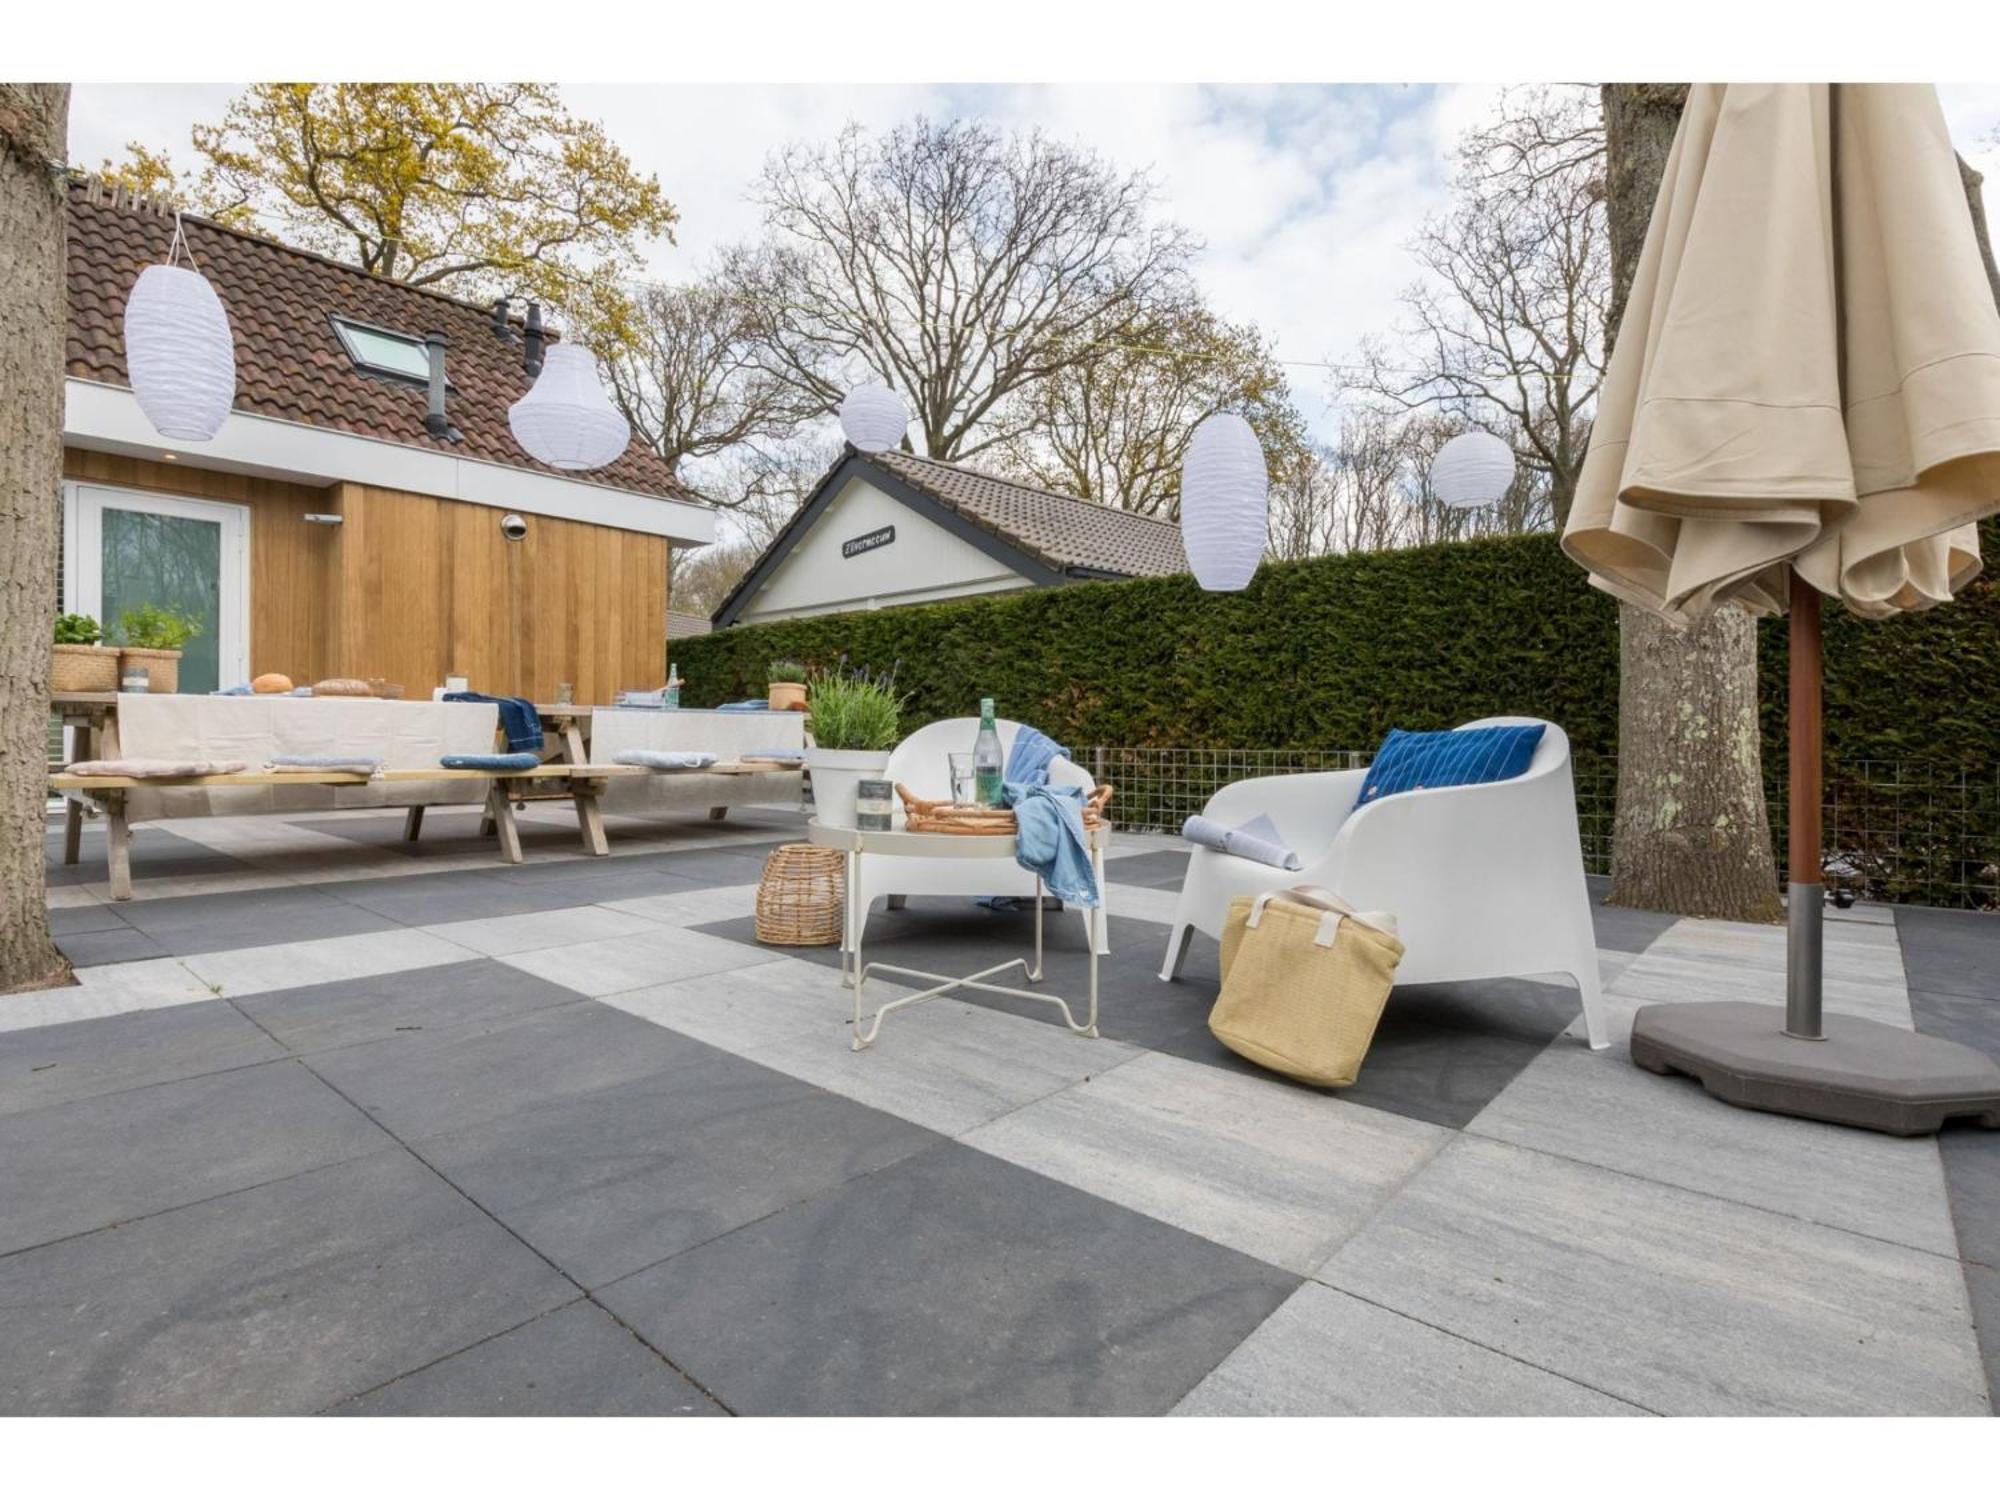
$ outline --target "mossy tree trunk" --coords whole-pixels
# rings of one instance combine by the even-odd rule
[[[47,922],[44,867],[48,693],[55,597],[56,514],[60,481],[63,374],[65,184],[59,170],[67,151],[68,85],[0,83],[0,323],[8,342],[7,358],[0,362],[0,992],[44,985],[63,976],[66,966],[52,942]]]
[[[1637,606],[1620,608],[1620,695],[1617,797],[1610,904],[1747,921],[1782,919],[1762,776],[1755,621],[1732,606],[1682,631]],[[1606,344],[1614,343],[1686,93],[1681,84],[1608,84],[1602,90],[1606,135],[1606,196],[1613,280]]]

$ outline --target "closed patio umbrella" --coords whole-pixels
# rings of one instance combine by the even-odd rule
[[[1887,1026],[1820,1014],[1820,608],[1823,595],[1870,619],[1944,604],[1980,571],[1977,521],[2000,510],[2000,323],[1935,90],[1926,85],[1695,85],[1686,103],[1624,314],[1562,545],[1602,589],[1673,619],[1692,620],[1723,604],[1792,615],[1789,954],[1786,1008],[1717,1002],[1647,1006],[1635,1018],[1633,1057],[1641,1066],[1690,1073],[1731,1102],[1906,1132],[1933,1129],[1947,1116],[1970,1114],[2000,1126],[2000,1068],[1975,1050]]]

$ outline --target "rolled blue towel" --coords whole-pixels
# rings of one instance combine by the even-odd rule
[[[540,757],[532,752],[509,753],[445,755],[439,764],[445,769],[493,772],[520,772],[532,770],[541,764]]]
[[[1230,828],[1198,814],[1185,821],[1181,837],[1192,843],[1277,868],[1290,871],[1302,869],[1302,859],[1284,843],[1268,815],[1262,815],[1236,828]]]
[[[614,753],[613,760],[616,764],[644,767],[655,770],[675,770],[700,769],[714,764],[717,758],[709,752],[686,750],[632,749]]]
[[[249,683],[241,683],[225,688],[221,688],[211,691],[210,696],[252,696],[254,690]]]
[[[734,713],[769,712],[768,699],[748,699],[719,705],[716,711]]]

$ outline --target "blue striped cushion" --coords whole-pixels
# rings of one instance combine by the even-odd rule
[[[1392,728],[1369,768],[1359,801],[1363,804],[1410,790],[1489,783],[1518,777],[1527,769],[1547,726],[1539,724],[1471,728],[1440,732],[1411,732]]]

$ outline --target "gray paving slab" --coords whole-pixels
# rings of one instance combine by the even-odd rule
[[[1912,987],[1909,992],[1913,1018],[1919,1031],[1957,1041],[2000,1058],[2000,999],[1943,991],[1933,991]]]
[[[434,873],[336,882],[315,886],[315,890],[404,925],[431,926],[474,919],[498,918],[577,904],[535,887],[513,885],[503,881],[495,870],[445,870]]]
[[[1465,1137],[1449,1146],[1319,1271],[1317,1280],[1625,1400],[1668,1414],[1745,1415],[1963,1414],[1987,1410],[1986,1392],[1958,1261],[1500,1143]]]
[[[2000,1415],[2000,1271],[1990,1266],[1968,1264],[1964,1269],[1987,1381],[1991,1409]]]
[[[654,930],[662,925],[635,914],[594,905],[579,905],[511,915],[456,921],[425,928],[434,934],[492,957]]]
[[[134,962],[168,956],[169,948],[152,936],[121,923],[117,928],[75,933],[56,937],[57,947],[74,967],[80,968]]]
[[[408,1034],[314,1054],[310,1064],[336,1088],[403,1139],[440,1134],[503,1118],[536,1103],[610,1087],[654,1073],[683,1054],[684,1043],[663,1029],[599,1005],[578,1002],[491,1021]]]
[[[0,1033],[0,1115],[181,1078],[222,1071],[283,1056],[283,1048],[224,1001],[212,1001]]]
[[[1589,877],[1587,882],[1592,900],[1592,917],[1598,947],[1640,953],[1673,925],[1677,918],[1668,914],[1606,904],[1605,899],[1610,887],[1609,877]]]
[[[1273,1081],[1246,1077],[1160,1054],[1146,1054],[983,1125],[962,1137],[964,1143],[1297,1273],[1309,1274],[1451,1136],[1443,1129]]]
[[[156,826],[142,824],[131,830],[130,856],[135,882],[167,878],[247,872],[253,868],[243,861]],[[62,836],[59,824],[45,842],[45,872],[48,885],[59,887],[102,883],[108,880],[107,845],[103,822],[87,823],[77,865],[61,864]]]
[[[280,886],[235,892],[222,899],[211,896],[177,896],[128,903],[123,914],[129,925],[153,938],[174,955],[188,955],[369,933],[400,925],[395,919],[364,909],[329,893],[328,888]]]
[[[2000,913],[1969,912],[1900,905],[1894,909],[1896,928],[1902,939],[1903,957],[1911,989],[2000,1001]]]
[[[544,1417],[642,1416],[675,1417],[723,1416],[728,1414],[638,1338],[595,1304],[582,1299],[330,1409],[337,1416],[479,1416]]]
[[[48,918],[51,934],[59,940],[84,933],[132,931],[114,905],[99,903],[92,903],[84,906],[54,908],[49,911]]]
[[[686,1038],[675,1037],[659,1070],[630,1083],[528,1104],[459,1132],[416,1138],[411,1145],[423,1158],[586,1288],[598,1287],[859,1175],[880,1169],[938,1141],[929,1131]]]
[[[404,1035],[445,1030],[575,1003],[575,992],[489,959],[473,960],[296,987],[243,997],[238,1003],[243,1012],[294,1052],[310,1052]]]
[[[1960,1258],[2000,1270],[2000,1134],[1970,1127],[1953,1127],[1940,1134],[1937,1141],[1943,1164]]]
[[[1294,1294],[1178,1404],[1176,1416],[1422,1416],[1427,1417],[1644,1416],[1640,1408],[1320,1284],[1308,1283]]]
[[[1563,1045],[1549,1047],[1468,1125],[1469,1132],[1948,1256],[1956,1253],[1937,1145],[1928,1138],[1902,1139],[1730,1106],[1710,1097],[1690,1080],[1644,1073],[1624,1057]]]
[[[0,1409],[14,1415],[307,1414],[439,1359],[575,1298],[573,1286],[420,1163],[392,1150],[0,1259]]]
[[[753,945],[733,942],[690,929],[657,927],[616,938],[603,938],[503,956],[500,961],[588,996],[599,997],[677,979],[744,968],[768,961],[768,955]]]
[[[391,1146],[383,1132],[295,1062],[280,1060],[0,1115],[0,1161],[5,1161],[7,1191],[0,1195],[0,1255],[272,1181]]]
[[[605,996],[603,1003],[742,1056],[796,1036],[814,1035],[844,1046],[851,1034],[852,1002],[826,967],[786,957],[769,956],[769,961],[721,973],[705,975]],[[884,999],[900,991],[884,991]],[[770,956],[785,950],[768,950]]]
[[[1188,855],[1184,852],[1157,851],[1148,853],[1106,858],[1106,877],[1109,881],[1179,891],[1184,881],[1188,863]]]
[[[332,819],[300,820],[294,825],[310,833],[331,835],[416,860],[480,853],[497,856],[497,838],[478,832],[484,813],[476,806],[463,810],[453,807],[438,806],[427,809],[420,837],[415,843],[404,839],[405,814],[400,810],[375,816]],[[540,823],[523,817],[520,821],[521,842],[525,850],[576,848],[578,837],[575,827]]]
[[[393,927],[375,932],[189,955],[179,963],[212,993],[235,997],[468,961],[476,956],[472,950],[417,929]],[[133,963],[108,972],[115,974],[148,967]]]
[[[1166,1411],[1296,1288],[1297,1277],[965,1147],[946,1143],[745,1227],[605,1289],[598,1299],[734,1411],[747,1414],[1141,1414]]]

